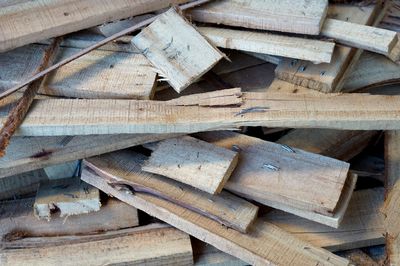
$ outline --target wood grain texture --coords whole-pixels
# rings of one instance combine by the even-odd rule
[[[283,80],[299,85],[315,90],[321,91],[326,93],[331,92],[337,92],[341,90],[343,85],[342,83],[348,67],[359,59],[356,57],[357,49],[336,44],[332,59],[330,64],[323,63],[316,65],[306,61],[300,60],[295,61],[290,59],[282,59],[275,71],[276,77]],[[360,8],[356,6],[344,5],[330,5],[328,12],[328,17],[359,24],[366,25],[371,25],[375,16],[379,9],[378,5],[367,6]]]
[[[139,225],[138,213],[135,208],[116,199],[109,198],[106,202],[103,202],[102,206],[98,212],[94,212],[82,215],[71,216],[66,219],[58,216],[53,216],[50,222],[44,220],[40,220],[35,217],[33,213],[35,198],[25,198],[25,199],[2,201],[0,207],[1,212],[0,221],[2,225],[0,229],[0,239],[17,239],[22,236],[23,237],[63,236],[70,235],[88,235],[96,233],[117,230],[125,228],[134,227]]]
[[[20,127],[16,134],[21,136],[53,136],[107,134],[165,133],[188,133],[236,128],[240,126],[251,126],[309,128],[324,128],[358,130],[395,130],[400,128],[400,96],[390,96],[361,94],[303,95],[276,93],[243,93],[243,104],[239,107],[215,107],[181,106],[170,105],[164,102],[154,101],[118,100],[62,99],[36,100],[29,113]],[[9,106],[0,109],[0,121],[4,121]]]
[[[16,137],[12,138],[7,155],[0,159],[0,179],[9,176],[49,166],[81,159],[109,152],[163,139],[166,138],[176,136],[167,134],[141,134],[127,135],[101,135],[79,136],[40,137]]]
[[[0,200],[8,199],[13,198],[17,198],[23,195],[32,193],[36,193],[40,182],[48,181],[48,177],[43,169],[39,169],[37,170],[28,172],[15,175],[8,176],[0,179]]]
[[[22,1],[14,0],[16,1],[9,1],[1,7],[0,18],[0,52],[52,37],[59,36],[72,32],[91,27],[110,21],[116,20],[153,11],[167,7],[172,3],[183,3],[189,1],[177,0],[152,0],[144,2],[140,0],[119,0],[115,1],[107,0],[103,0],[99,2],[95,0],[86,1],[78,0],[48,0],[30,1],[26,0]]]
[[[214,47],[183,17],[179,14],[175,8],[172,8],[159,16],[154,22],[144,29],[132,39],[132,43],[143,53],[155,67],[161,77],[165,78],[168,83],[179,93],[198,79],[215,65],[224,55]]]
[[[327,18],[324,23],[321,33],[324,37],[333,38],[337,42],[346,45],[389,56],[392,52],[393,48],[397,45],[398,40],[397,33],[394,31],[387,30],[365,25],[361,25],[357,23],[348,22],[335,19]]]
[[[48,95],[59,96],[83,98],[115,98],[138,99],[151,99],[156,81],[156,74],[152,69],[150,62],[142,55],[137,54],[96,50],[62,67],[56,71],[48,75],[39,93]],[[36,66],[40,63],[41,55],[45,51],[45,46],[33,44],[19,48],[9,52],[0,54],[0,60],[10,67],[0,69],[0,86],[6,88],[16,85],[22,80],[26,79],[34,73]],[[80,49],[63,47],[59,49],[57,61],[64,59],[74,54],[78,53]]]
[[[296,129],[291,131],[279,139],[277,142],[286,145],[311,152],[345,161],[349,160],[361,152],[370,142],[372,138],[379,133],[376,131],[350,131],[344,130],[322,129]]]
[[[226,189],[240,195],[272,207],[290,212],[297,209],[296,214],[309,219],[318,220],[313,214],[317,213],[323,216],[334,216],[337,212],[340,198],[344,189],[348,174],[349,164],[337,160],[281,145],[233,132],[208,132],[195,135],[199,138],[221,147],[238,149],[240,153],[240,160],[237,167],[226,185]],[[329,222],[317,221],[329,224]]]
[[[284,230],[289,232],[295,236],[316,246],[323,247],[331,251],[336,251],[370,246],[375,245],[379,245],[384,243],[384,235],[383,216],[379,211],[383,204],[383,188],[370,189],[355,191],[352,197],[343,220],[339,228],[335,229],[327,226],[310,221],[294,215],[277,210],[274,210],[263,216],[265,220],[276,225]]]
[[[9,248],[0,252],[0,261],[2,265],[53,265],[57,264],[64,265],[147,265],[191,265],[193,262],[190,239],[188,235],[174,228],[163,225],[156,224],[119,231],[102,235],[66,237],[61,237],[25,239],[16,243],[17,248]],[[32,245],[29,247],[22,247],[29,244]]]
[[[257,29],[315,35],[319,35],[322,24],[325,18],[328,6],[328,1],[323,0],[301,1],[294,1],[286,0],[282,1],[276,0],[221,0],[198,7],[188,12],[188,16],[197,21],[210,23],[214,23],[240,27]]]
[[[157,175],[144,172],[141,169],[141,165],[145,162],[146,156],[134,152],[124,151],[119,151],[114,153],[86,159],[85,164],[108,181],[109,183],[122,184],[132,188],[133,193],[144,199],[158,197],[183,206],[188,209],[204,215],[224,224],[228,227],[245,232],[247,231],[257,215],[258,207],[225,191],[217,195],[212,195],[208,193],[200,191],[176,181]]]
[[[83,180],[99,188],[103,191],[114,196],[123,201],[147,213],[160,219],[185,232],[214,246],[220,250],[237,257],[250,264],[255,265],[314,265],[318,263],[322,265],[348,265],[348,261],[320,248],[316,248],[311,245],[296,238],[274,225],[258,219],[248,234],[243,234],[235,230],[231,230],[208,218],[174,204],[158,198],[148,197],[145,199],[136,195],[130,195],[124,192],[111,187],[103,178],[84,168],[82,175]],[[286,256],[281,256],[282,252]]]
[[[188,136],[168,139],[159,142],[153,150],[151,155],[147,161],[142,165],[142,170],[148,172],[168,177],[214,195],[221,192],[237,164],[238,160],[238,153],[228,149],[222,148],[204,141]]]
[[[319,63],[323,62],[328,63],[331,61],[332,56],[335,45],[334,43],[310,39],[265,33],[263,32],[258,32],[208,27],[200,27],[199,31],[216,46],[223,48],[271,55],[306,60]]]

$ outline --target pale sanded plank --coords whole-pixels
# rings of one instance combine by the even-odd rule
[[[339,203],[342,194],[352,194],[344,190],[347,179],[349,164],[337,160],[281,145],[233,132],[208,132],[195,135],[202,139],[221,147],[237,149],[240,151],[240,162],[226,185],[226,189],[240,195],[272,207],[301,215],[302,217],[337,227],[343,217],[344,213],[340,213],[339,220],[332,224],[332,220],[337,219],[335,215],[341,207]],[[321,214],[317,217],[313,214]],[[333,215],[335,218],[330,219]]]
[[[291,131],[287,134],[280,138],[277,142],[283,144],[310,152],[311,152],[345,161],[349,160],[361,152],[370,142],[373,137],[377,135],[378,131],[350,131],[344,130],[322,129],[296,129]]]
[[[39,169],[37,170],[28,172],[15,175],[7,176],[0,179],[0,200],[2,200],[21,196],[25,194],[36,193],[40,182],[47,181],[48,177],[43,169]]]
[[[159,16],[154,22],[144,29],[132,39],[132,43],[144,54],[155,67],[161,76],[166,79],[171,86],[179,93],[198,79],[215,65],[224,55],[215,48],[183,17],[179,14],[176,9],[172,8]]]
[[[174,228],[165,225],[151,224],[151,225],[113,232],[102,235],[67,237],[54,237],[50,238],[46,237],[29,239],[24,239],[16,243],[14,249],[10,247],[6,250],[0,252],[0,264],[5,265],[97,265],[190,265],[193,263],[191,243],[188,235]]]
[[[152,0],[144,2],[140,0],[106,0],[99,2],[95,0],[86,1],[78,0],[47,0],[31,1],[25,0],[21,1],[15,0],[4,4],[1,8],[0,13],[0,52],[21,46],[30,43],[48,38],[62,35],[101,24],[105,22],[142,14],[167,7],[172,3],[183,3],[189,1],[179,0]]]
[[[263,217],[267,221],[272,223],[300,238],[311,243],[316,246],[323,247],[329,250],[334,251],[358,248],[382,244],[384,243],[384,235],[383,216],[379,211],[383,204],[383,188],[370,189],[357,191],[354,192],[343,220],[339,228],[336,229],[307,220],[294,215],[275,210],[270,212]]]
[[[96,50],[64,66],[47,76],[46,80],[39,93],[44,94],[58,96],[85,98],[116,98],[139,99],[150,99],[153,94],[153,90],[155,86],[156,74],[152,69],[150,62],[141,54],[137,54]],[[0,61],[9,66],[0,70],[0,86],[6,88],[16,85],[22,80],[31,76],[40,62],[41,58],[46,46],[40,45],[28,45],[9,52],[0,54]],[[69,48],[64,47],[59,50],[57,60],[61,60],[79,52],[81,49]]]
[[[206,93],[191,94],[177,98],[166,101],[169,105],[186,106],[193,106],[197,105],[202,106],[219,106],[240,105],[243,103],[241,88],[231,88],[233,89],[218,90]]]
[[[142,169],[144,171],[165,176],[212,194],[216,194],[220,193],[229,179],[238,162],[238,153],[229,149],[221,148],[215,145],[187,136],[174,138],[161,141],[155,146],[149,159],[143,164]]]
[[[343,85],[342,82],[345,77],[346,71],[350,64],[354,64],[359,59],[356,57],[357,51],[356,49],[339,45],[336,44],[332,60],[330,64],[320,64],[316,65],[306,61],[300,60],[296,61],[288,59],[282,59],[275,71],[277,78],[312,89],[324,92],[336,92],[341,90]],[[365,25],[371,25],[375,16],[379,9],[379,5],[366,6],[362,8],[356,6],[342,5],[331,5],[329,8],[328,16],[337,19]]]
[[[393,49],[397,44],[399,40],[396,33],[397,32],[365,25],[361,25],[357,23],[348,22],[335,19],[327,18],[324,23],[321,33],[324,37],[332,38],[339,43],[350,46],[389,56],[392,52]]]
[[[326,15],[328,5],[328,1],[323,0],[299,1],[294,2],[289,0],[280,1],[278,0],[219,0],[196,8],[188,12],[188,16],[197,21],[249,28],[305,34],[318,35]]]
[[[37,193],[34,205],[34,215],[40,219],[45,219],[50,221],[52,212],[59,211],[60,217],[84,214],[99,211],[101,206],[100,198],[100,194],[98,189],[76,178],[69,179],[55,180],[45,184],[41,184]]]
[[[177,136],[166,134],[138,134],[134,135],[102,135],[80,136],[39,137],[13,137],[8,148],[8,154],[0,159],[0,178],[49,166],[72,161],[109,152],[163,139],[170,137]]]
[[[400,128],[400,96],[389,96],[362,94],[304,95],[274,93],[256,92],[254,93],[243,93],[243,104],[239,107],[217,107],[177,106],[157,101],[66,99],[35,100],[34,104],[16,134],[27,136],[47,136],[74,135],[150,133],[187,133],[236,128],[240,126],[263,126],[267,127],[324,128],[358,130],[396,130]],[[9,106],[0,110],[0,121],[4,121]]]
[[[257,215],[258,208],[254,205],[229,193],[224,191],[218,195],[212,195],[195,189],[191,187],[167,178],[153,174],[142,172],[141,167],[146,157],[137,153],[126,151],[120,151],[104,155],[86,159],[85,164],[105,178],[111,183],[122,184],[132,187],[133,191],[140,195],[154,197],[159,197],[183,206],[189,210],[195,211],[201,214],[216,220],[231,228],[246,232]]]
[[[12,239],[22,235],[28,237],[50,236],[77,235],[91,234],[103,231],[103,232],[115,230],[137,226],[139,224],[138,213],[136,209],[118,200],[110,198],[105,202],[103,202],[102,206],[98,212],[94,212],[82,215],[72,216],[68,217],[67,219],[54,215],[50,222],[38,219],[33,215],[34,198],[27,198],[25,199],[6,201],[1,202],[0,207],[1,212],[0,219],[1,226],[0,229],[0,238]]]
[[[334,43],[296,37],[292,37],[261,32],[256,32],[240,30],[235,30],[219,28],[205,27],[200,27],[199,32],[209,39],[212,43],[218,47],[237,50],[292,58],[306,60],[319,63],[323,62],[330,63],[335,45]]]
[[[130,195],[111,187],[104,179],[85,168],[82,174],[82,179],[125,202],[147,213],[160,219],[185,232],[214,246],[220,250],[239,258],[252,265],[266,265],[270,264],[277,265],[314,265],[318,263],[322,265],[348,265],[348,261],[319,248],[316,248],[311,245],[296,238],[272,224],[259,220],[258,219],[248,234],[243,234],[237,231],[229,229],[206,217],[161,199],[140,194]],[[280,255],[285,253],[285,257]]]

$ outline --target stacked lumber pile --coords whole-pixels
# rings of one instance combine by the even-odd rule
[[[400,1],[256,0],[113,0],[7,0],[0,3],[0,189],[0,265],[331,265],[400,265],[400,30]]]

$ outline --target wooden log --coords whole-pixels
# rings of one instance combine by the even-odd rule
[[[347,70],[358,60],[357,55],[362,53],[353,48],[337,45],[336,44],[331,63],[329,64],[320,64],[316,65],[306,61],[300,60],[282,59],[275,71],[277,78],[299,85],[315,90],[321,91],[326,93],[331,92],[336,92],[341,91],[346,73],[350,73],[352,72]],[[364,25],[372,25],[375,16],[379,9],[379,5],[366,6],[362,8],[356,6],[342,5],[332,5],[329,7],[328,16],[331,18],[347,21]]]
[[[118,1],[105,0],[100,3],[95,0],[88,1],[76,0],[56,0],[24,1],[12,0],[1,4],[0,23],[1,27],[0,52],[8,50],[31,43],[45,39],[92,27],[106,22],[146,13],[167,7],[172,3],[183,3],[189,1],[177,0],[153,0],[144,2],[137,0],[116,0]]]
[[[106,179],[110,183],[119,184],[123,184],[131,188],[134,193],[143,198],[161,198],[179,205],[213,219],[231,228],[245,232],[247,231],[257,215],[258,207],[225,191],[217,195],[212,195],[195,189],[191,187],[167,178],[153,174],[148,173],[141,171],[141,165],[145,162],[146,156],[137,153],[126,151],[120,151],[105,155],[89,158],[84,161],[86,165]]]
[[[143,53],[155,67],[158,74],[166,80],[178,93],[197,80],[217,63],[224,55],[214,47],[183,17],[179,14],[175,8],[171,8],[170,10],[160,15],[154,22],[144,29],[132,39],[132,43]]]
[[[36,193],[40,182],[48,181],[48,177],[43,169],[39,169],[37,170],[28,172],[10,176],[5,177],[0,179],[0,200],[3,200],[13,198],[17,198],[26,194]]]
[[[63,99],[36,100],[29,113],[20,127],[16,134],[20,136],[51,136],[109,134],[165,133],[188,133],[236,128],[240,126],[251,126],[309,128],[324,128],[358,130],[395,130],[400,128],[400,96],[389,96],[362,94],[302,95],[275,93],[256,92],[254,93],[243,93],[243,104],[239,107],[218,107],[178,106],[156,101],[117,100]],[[4,121],[9,105],[0,110],[0,122]]]
[[[370,142],[373,137],[377,135],[378,131],[351,131],[327,129],[296,129],[291,131],[287,134],[280,138],[277,142],[286,145],[314,153],[335,158],[340,160],[347,161],[349,160],[361,152]]]
[[[384,228],[383,223],[384,217],[379,211],[383,204],[383,188],[376,188],[372,189],[360,190],[354,192],[340,227],[336,229],[304,219],[300,217],[277,210],[273,210],[262,217],[267,221],[276,225],[284,230],[289,232],[295,236],[316,246],[325,248],[331,251],[337,251],[383,244],[384,242]]]
[[[96,50],[62,67],[55,72],[48,75],[39,93],[48,95],[59,96],[83,98],[115,98],[138,99],[150,99],[153,95],[153,90],[155,86],[156,74],[152,69],[150,62],[142,54],[137,54]],[[9,52],[0,54],[0,60],[9,66],[7,69],[0,69],[0,85],[6,87],[10,87],[16,84],[34,74],[35,69],[41,60],[41,56],[46,47],[41,45],[28,45]],[[59,49],[58,56],[59,61],[79,52],[81,49],[63,47]]]
[[[111,231],[138,226],[139,224],[138,213],[136,209],[118,200],[110,198],[105,202],[103,202],[102,206],[98,212],[94,212],[82,215],[70,216],[66,219],[57,216],[53,216],[50,222],[37,219],[32,211],[35,203],[35,198],[27,198],[23,199],[6,201],[1,202],[0,209],[1,210],[0,221],[2,225],[0,229],[0,239],[7,240],[18,239],[22,237],[30,237],[78,235],[90,235],[95,233]]]
[[[238,153],[234,151],[222,148],[206,142],[187,136],[182,137],[167,139],[159,142],[154,148],[150,157],[142,166],[142,170],[152,173],[168,177],[214,195],[221,192],[237,164],[238,160]]]
[[[62,163],[68,162],[113,151],[163,139],[177,135],[159,134],[138,134],[134,135],[102,135],[80,136],[39,137],[13,137],[8,148],[9,151],[6,156],[0,158],[0,179],[9,176]]]
[[[214,23],[248,28],[305,34],[318,35],[320,31],[327,12],[328,2],[324,0],[300,1],[295,2],[287,0],[282,1],[272,0],[219,0],[194,9],[188,12],[188,16],[197,21],[210,23]]]
[[[221,147],[238,149],[240,153],[240,162],[225,186],[227,190],[266,205],[292,213],[334,227],[338,227],[348,203],[341,204],[341,197],[350,198],[352,191],[344,191],[348,174],[349,164],[333,159],[314,154],[286,146],[281,145],[233,132],[208,132],[195,135],[199,138]]]
[[[3,265],[53,265],[57,264],[64,265],[102,265],[111,264],[116,265],[120,264],[139,265],[190,265],[193,263],[191,243],[189,235],[166,225],[151,224],[151,225],[111,232],[101,235],[85,236],[63,237],[45,237],[29,239],[24,239],[15,243],[11,242],[8,246],[14,245],[14,248],[10,247],[0,252],[0,263]]]
[[[256,222],[249,233],[243,234],[235,230],[231,230],[216,222],[204,216],[188,210],[170,202],[154,197],[148,197],[144,198],[143,195],[131,195],[114,188],[107,184],[106,180],[86,168],[82,171],[82,179],[99,188],[103,191],[114,196],[123,201],[143,211],[164,221],[181,230],[214,246],[218,249],[241,259],[249,264],[258,265],[272,264],[279,265],[314,265],[319,262],[322,265],[348,265],[348,261],[320,248],[316,248],[311,245],[296,238],[272,224],[258,220]],[[271,250],[275,250],[280,252],[271,252]],[[284,257],[279,254],[286,254]]]
[[[318,63],[324,62],[330,63],[335,45],[334,43],[310,39],[265,33],[263,32],[258,32],[218,28],[206,27],[200,27],[199,31],[215,45],[222,48],[272,55],[292,58],[306,60]]]
[[[60,211],[60,217],[83,214],[93,212],[99,211],[101,206],[99,190],[96,188],[83,182],[76,178],[69,179],[54,180],[45,184],[41,184],[37,193],[34,205],[34,213],[37,218],[49,220],[51,219],[51,214],[56,211]]]

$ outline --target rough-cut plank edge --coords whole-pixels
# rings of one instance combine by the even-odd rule
[[[230,230],[207,218],[184,210],[178,206],[164,201],[155,199],[151,202],[139,198],[134,195],[129,195],[123,192],[117,190],[108,185],[104,180],[89,170],[84,169],[81,179],[99,188],[106,193],[111,195],[147,213],[160,219],[185,232],[205,242],[210,244],[223,251],[247,262],[253,265],[275,265],[280,264],[280,260],[288,258],[286,256],[278,258],[278,261],[271,261],[271,257],[275,253],[270,250],[262,250],[261,247],[267,243],[257,243],[257,238],[265,238],[265,234],[271,234],[271,241],[278,245],[282,245],[280,238],[288,238],[287,247],[301,253],[305,255],[301,257],[300,253],[296,256],[297,260],[293,256],[290,264],[296,265],[299,259],[312,259],[312,266],[319,262],[328,265],[349,265],[348,260],[341,258],[322,249],[316,248],[294,237],[271,224],[263,222],[259,220],[252,228],[256,231],[243,234]],[[255,251],[244,242],[250,242],[257,246]],[[263,236],[259,230],[266,230]],[[294,256],[291,252],[287,254]]]

